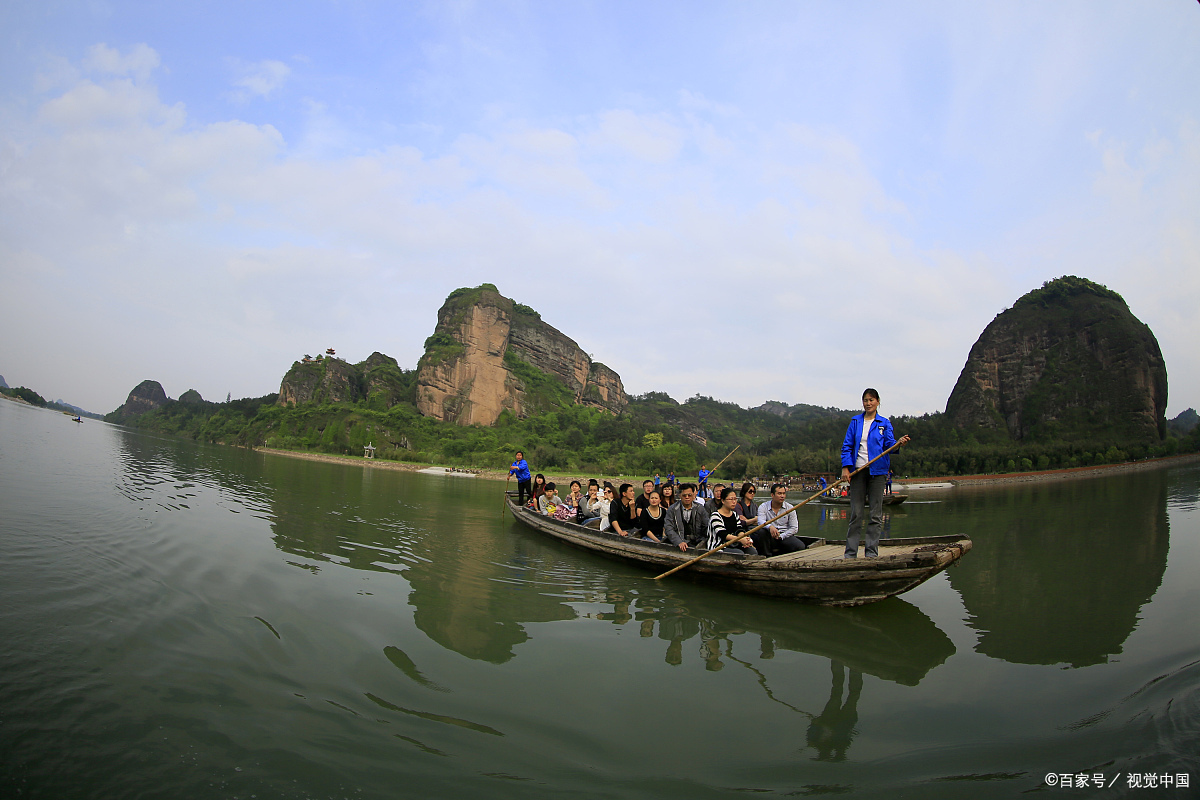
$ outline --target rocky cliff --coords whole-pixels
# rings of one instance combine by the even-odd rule
[[[331,357],[312,360],[295,361],[281,382],[277,403],[282,406],[332,402],[354,402],[361,398],[361,376],[354,366],[340,359]]]
[[[352,364],[334,357],[308,358],[294,363],[281,381],[277,404],[283,406],[319,403],[355,402],[366,399],[373,407],[383,410],[405,400],[411,400],[411,371],[407,376],[394,359],[376,351],[363,362]]]
[[[163,388],[159,382],[151,380],[145,380],[138,384],[129,394],[125,403],[111,415],[123,419],[139,415],[160,407],[166,403],[168,398]]]
[[[1167,374],[1159,346],[1151,330],[1134,316],[1119,294],[1085,279],[1068,276],[1047,283],[1019,299],[1011,308],[1000,313],[985,329],[973,347],[947,403],[946,414],[955,425],[1005,429],[1013,439],[1085,439],[1100,436],[1142,441],[1160,439],[1166,432]]]
[[[453,291],[439,311],[434,334],[425,341],[426,350],[417,367],[416,407],[424,415],[461,424],[492,425],[503,411],[510,410],[519,417],[568,404],[584,404],[618,413],[628,404],[619,375],[601,363],[594,362],[573,340],[541,320],[536,312],[500,295],[494,286],[486,283],[479,287]]]

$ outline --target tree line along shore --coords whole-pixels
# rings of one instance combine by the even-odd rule
[[[276,395],[214,403],[169,400],[159,408],[119,422],[135,428],[207,442],[320,454],[362,457],[366,445],[375,446],[376,461],[493,470],[511,462],[514,451],[521,449],[539,472],[558,475],[694,475],[701,464],[713,465],[738,447],[720,471],[726,479],[837,472],[840,465],[840,446],[852,411],[795,405],[789,418],[697,395],[680,404],[660,392],[632,398],[621,415],[594,408],[573,406],[519,418],[505,411],[493,426],[463,426],[422,416],[411,404],[399,403],[385,410],[373,407],[370,401],[279,406]],[[955,426],[941,412],[918,416],[891,416],[897,435],[909,434],[913,441],[892,458],[895,475],[952,477],[1074,469],[1200,452],[1200,425],[1183,432],[1169,428],[1165,437],[1139,441],[1095,430],[1060,431],[1054,438],[1013,441],[1003,431]]]

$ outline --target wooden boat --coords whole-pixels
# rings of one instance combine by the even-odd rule
[[[892,493],[883,495],[883,505],[899,505],[908,499],[909,495]],[[826,504],[849,505],[850,502],[849,497],[830,497],[826,496],[821,498],[815,502]]]
[[[957,561],[973,547],[969,535],[956,536],[939,536],[881,540],[878,559],[840,559],[846,542],[804,537],[809,547],[804,551],[771,557],[720,552],[664,580],[687,579],[704,581],[747,593],[788,598],[828,606],[857,606],[906,592]],[[572,523],[556,520],[518,506],[510,493],[506,502],[514,518],[533,529],[565,543],[609,557],[640,565],[659,574],[700,554],[695,549],[684,552],[670,545],[630,539]]]

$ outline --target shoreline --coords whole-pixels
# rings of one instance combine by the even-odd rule
[[[1121,463],[1038,471],[957,476],[909,478],[897,478],[899,483],[948,483],[955,487],[980,487],[1021,483],[1035,483],[1099,477],[1119,472],[1134,472],[1160,468],[1170,464],[1183,464],[1200,460],[1200,452]],[[354,456],[258,447],[250,449],[256,452],[327,463],[352,464],[368,467],[415,473],[428,468],[452,469],[445,465],[372,459]],[[508,471],[480,469],[474,473],[478,479],[508,482]],[[626,476],[583,476],[582,480],[594,477],[601,481],[640,483],[639,478]],[[573,475],[546,474],[547,481],[565,485],[581,477]],[[944,491],[944,489],[919,490],[915,491]]]
[[[1099,477],[1118,472],[1133,472],[1150,470],[1171,464],[1183,464],[1200,460],[1200,452],[1122,463],[1017,473],[1001,473],[989,475],[976,475],[923,479],[923,482],[947,482],[959,486],[983,486],[1029,482],[1044,482]]]

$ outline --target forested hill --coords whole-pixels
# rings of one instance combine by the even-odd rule
[[[328,353],[296,361],[284,376],[278,395],[212,404],[191,391],[175,402],[153,380],[141,383],[109,421],[214,442],[359,455],[369,443],[383,459],[493,468],[510,463],[514,451],[522,448],[536,470],[597,474],[694,473],[700,464],[714,465],[737,445],[738,451],[721,470],[729,478],[837,471],[846,423],[855,411],[771,401],[751,410],[699,394],[681,403],[658,391],[627,399],[616,371],[595,363],[570,338],[541,322],[536,312],[501,296],[491,284],[451,292],[416,369],[406,370],[380,352],[355,365]],[[911,434],[914,442],[892,459],[899,475],[954,475],[1091,465],[1200,449],[1200,426],[1165,425],[1165,368],[1150,330],[1134,318],[1118,294],[1084,279],[1068,277],[1046,283],[1000,314],[979,339],[951,397],[947,414],[892,418],[898,435]],[[497,387],[494,397],[479,390],[484,385]]]
[[[737,445],[742,446],[721,470],[729,478],[837,471],[840,447],[851,411],[807,407],[793,418],[697,396],[679,404],[660,392],[632,398],[621,416],[584,406],[570,406],[519,419],[506,411],[493,427],[465,426],[421,416],[412,405],[402,402],[385,411],[370,407],[369,399],[291,407],[277,405],[277,395],[219,403],[182,403],[171,399],[159,408],[126,422],[135,427],[212,442],[362,456],[364,444],[373,444],[383,459],[484,468],[506,467],[516,449],[523,449],[535,470],[591,474],[646,475],[673,470],[679,475],[694,474],[701,462],[712,466]],[[947,475],[1089,465],[1200,450],[1200,426],[1154,443],[1132,443],[1102,439],[1073,443],[987,441],[952,426],[941,413],[914,417],[891,417],[898,433],[910,433],[915,440],[892,461],[899,475]]]

